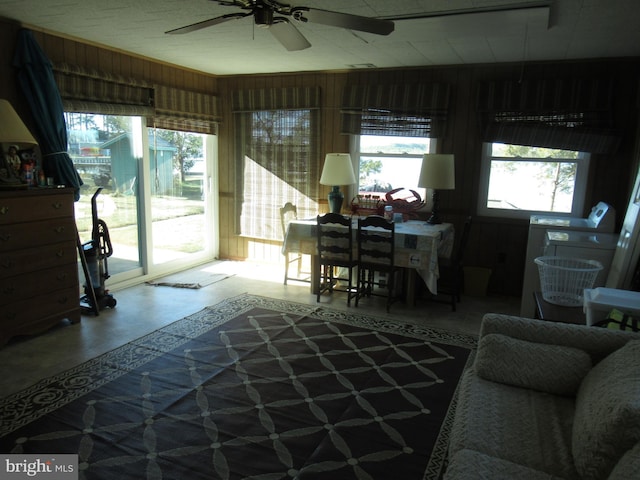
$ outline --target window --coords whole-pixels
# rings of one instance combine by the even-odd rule
[[[588,154],[574,151],[498,143],[486,143],[484,146],[480,187],[479,215],[499,216],[515,218],[527,218],[534,213],[552,213],[558,215],[582,216],[589,158]]]
[[[316,212],[317,206],[314,199],[317,198],[318,182],[317,142],[319,121],[317,109],[279,109],[237,113],[236,118],[241,143],[238,150],[243,153],[238,159],[236,178],[238,182],[237,195],[240,231],[241,236],[274,240],[283,240],[279,210],[288,200],[298,207],[298,217],[306,217]]]
[[[386,192],[398,188],[414,189],[424,200],[426,193],[425,189],[417,186],[424,153],[430,152],[435,141],[429,138],[413,137],[360,135],[354,137],[355,145],[354,145],[357,173],[358,171],[358,195],[378,195],[383,197]]]

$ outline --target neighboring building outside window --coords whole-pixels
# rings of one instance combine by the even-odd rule
[[[582,217],[586,184],[588,174],[589,154],[583,152],[497,143],[485,143],[483,149],[478,215],[516,218],[528,218],[532,214],[550,214]]]

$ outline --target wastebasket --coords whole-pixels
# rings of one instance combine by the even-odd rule
[[[538,267],[543,298],[546,302],[562,306],[573,307],[582,306],[584,290],[593,288],[597,275],[603,268],[602,264],[595,260],[556,256],[544,256],[533,259]]]
[[[492,270],[486,267],[468,266],[463,267],[464,273],[464,292],[466,295],[473,296],[482,297],[487,295],[488,286]]]

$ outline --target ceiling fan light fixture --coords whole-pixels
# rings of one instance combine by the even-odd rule
[[[254,18],[256,25],[261,26],[271,26],[273,23],[274,15],[274,11],[270,8],[266,8],[261,5],[257,5],[254,11]]]

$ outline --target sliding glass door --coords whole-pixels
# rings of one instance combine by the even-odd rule
[[[212,247],[211,236],[207,233],[212,231],[208,208],[211,182],[210,167],[206,150],[208,142],[206,135],[162,129],[150,129],[149,142],[150,159],[148,173],[150,184],[150,197],[152,236],[151,264],[157,266],[209,257]]]
[[[82,243],[92,241],[94,209],[98,218],[106,223],[108,238],[113,253],[107,260],[110,276],[109,283],[133,282],[144,277],[182,269],[214,258],[217,232],[213,225],[213,201],[215,137],[167,130],[147,129],[142,117],[70,113],[66,113],[69,142],[69,153],[84,182],[80,199],[76,204],[76,219]]]

